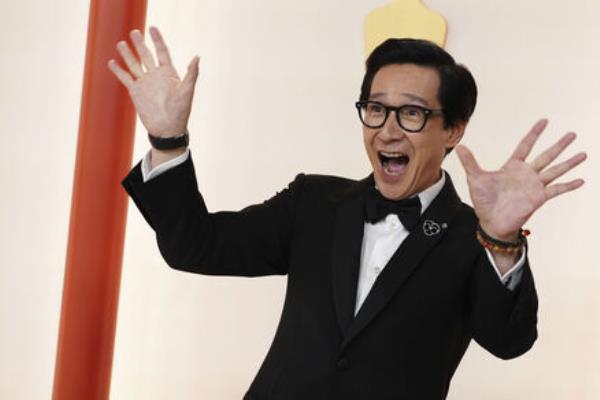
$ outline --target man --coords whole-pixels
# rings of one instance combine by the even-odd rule
[[[547,121],[538,121],[500,171],[486,172],[479,167],[470,151],[459,144],[476,102],[476,85],[470,73],[434,44],[418,40],[388,40],[370,54],[357,108],[363,127],[364,144],[374,172],[361,182],[339,177],[299,174],[289,187],[267,201],[236,212],[208,213],[198,188],[185,134],[198,72],[198,58],[193,59],[184,78],[180,81],[171,63],[168,50],[158,30],[151,28],[158,64],[137,30],[130,35],[141,65],[124,41],[117,46],[129,71],[110,61],[109,67],[127,88],[150,137],[153,148],[122,183],[151,227],[155,230],[160,251],[171,268],[203,274],[248,276],[288,274],[284,308],[273,343],[244,399],[444,399],[454,372],[472,338],[498,358],[514,358],[529,350],[537,336],[537,297],[527,257],[525,235],[521,227],[546,200],[582,186],[582,180],[553,184],[554,180],[583,161],[586,156],[582,152],[561,163],[550,165],[576,137],[569,133],[531,162],[524,162]],[[440,168],[445,155],[455,148],[466,171],[473,209],[460,201],[449,175]]]

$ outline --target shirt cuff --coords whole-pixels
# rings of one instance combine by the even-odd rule
[[[523,271],[523,267],[525,263],[527,249],[524,245],[519,259],[512,268],[503,275],[500,272],[494,260],[492,253],[487,249],[485,249],[488,258],[496,273],[501,281],[509,290],[514,291],[520,283],[522,277]]]
[[[148,151],[142,160],[141,167],[143,182],[146,182],[151,179],[183,163],[188,159],[190,150],[189,146],[184,153],[170,160],[158,165],[154,169],[150,170],[151,164],[151,150]]]

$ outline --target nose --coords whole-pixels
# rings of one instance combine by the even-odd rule
[[[392,140],[399,140],[407,136],[405,132],[399,124],[397,120],[396,110],[391,110],[386,121],[384,125],[381,129],[380,136],[385,139]]]

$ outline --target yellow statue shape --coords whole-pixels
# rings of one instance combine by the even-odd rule
[[[429,9],[419,0],[393,0],[390,4],[376,8],[368,14],[365,20],[365,55],[368,56],[374,48],[389,38],[407,38],[424,39],[432,41],[441,47],[444,47],[446,41],[447,25],[445,20],[442,15]]]

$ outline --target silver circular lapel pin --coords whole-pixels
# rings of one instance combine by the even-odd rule
[[[442,228],[437,222],[430,220],[425,220],[423,224],[423,231],[426,236],[432,236],[436,235],[440,233]]]

